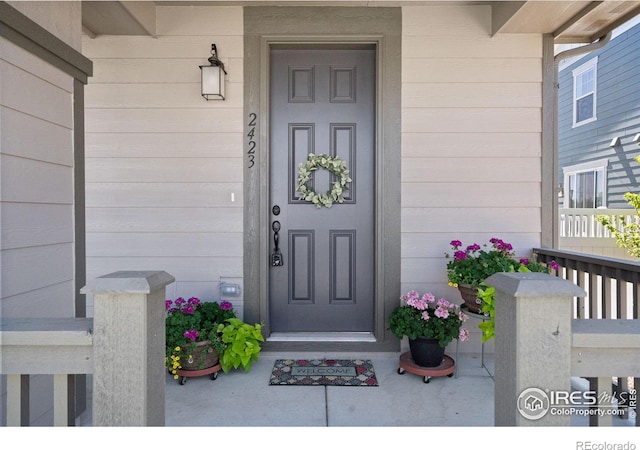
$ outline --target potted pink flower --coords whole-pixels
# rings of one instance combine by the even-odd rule
[[[413,360],[419,365],[425,367],[438,366],[443,360],[445,347],[454,339],[465,341],[468,337],[468,331],[461,325],[467,320],[467,316],[463,313],[457,305],[443,298],[438,299],[431,293],[419,294],[416,290],[412,290],[400,297],[401,305],[392,312],[388,319],[389,329],[400,339],[407,335]]]

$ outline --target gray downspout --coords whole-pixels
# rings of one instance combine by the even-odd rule
[[[556,189],[559,185],[558,129],[558,100],[559,78],[558,68],[561,61],[568,58],[589,53],[604,47],[611,40],[612,32],[610,31],[593,43],[561,52],[554,56],[553,61],[553,84],[554,88],[553,103],[553,112],[554,116],[553,125],[553,142],[552,146],[553,150],[553,172],[552,183],[554,195],[553,196],[553,235],[552,239],[553,241],[552,248],[559,248],[559,226],[560,222],[559,211],[559,203]]]

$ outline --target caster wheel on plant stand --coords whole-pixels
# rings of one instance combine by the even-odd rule
[[[179,377],[178,380],[180,385],[184,385],[186,383],[186,379],[190,377],[196,377],[200,376],[209,375],[210,380],[216,380],[218,373],[221,369],[221,365],[219,363],[211,367],[200,370],[178,370],[177,373]]]
[[[449,356],[444,354],[444,359],[440,365],[433,367],[426,367],[420,366],[413,361],[410,352],[405,352],[400,357],[400,365],[398,369],[398,374],[402,375],[406,371],[414,374],[423,376],[423,383],[428,384],[433,377],[439,377],[443,376],[452,377],[455,371],[455,361]]]

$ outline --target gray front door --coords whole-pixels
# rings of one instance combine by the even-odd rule
[[[374,194],[375,146],[374,142],[375,94],[375,48],[317,48],[309,47],[281,48],[273,47],[270,57],[270,224],[276,222],[277,238],[270,228],[271,248],[277,247],[282,255],[282,265],[274,266],[270,258],[269,297],[271,332],[372,332],[374,327]],[[299,198],[296,189],[299,164],[306,162],[309,153],[337,156],[347,164],[352,180],[344,196],[344,202],[321,208]],[[312,185],[315,192],[323,193],[329,190],[332,176],[326,169],[319,169],[314,173]]]

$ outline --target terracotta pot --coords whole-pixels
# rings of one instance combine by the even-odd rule
[[[482,314],[481,305],[481,300],[477,296],[478,290],[468,285],[458,285],[458,289],[464,301],[470,312]]]
[[[422,367],[436,367],[440,365],[444,358],[445,348],[440,346],[437,339],[425,337],[417,337],[415,340],[409,339],[409,345],[412,358],[416,364]]]
[[[211,341],[202,341],[196,343],[195,349],[190,353],[184,352],[181,356],[180,360],[181,366],[181,370],[203,370],[215,366],[219,360],[219,354],[211,345]],[[191,355],[191,360],[188,356]]]

